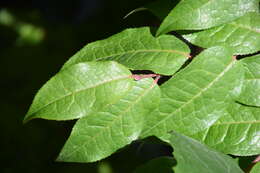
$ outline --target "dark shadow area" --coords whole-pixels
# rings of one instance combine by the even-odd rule
[[[113,172],[131,172],[142,163],[156,156],[165,155],[171,153],[168,147],[161,144],[144,145],[139,149],[142,142],[138,141],[124,148],[105,160],[94,163],[79,164],[77,163],[62,163],[54,162],[69,135],[75,121],[60,122],[43,120],[39,119],[30,121],[26,124],[21,123],[36,93],[47,80],[60,70],[65,61],[85,45],[90,42],[106,38],[127,28],[131,27],[150,26],[159,20],[149,12],[131,16],[126,19],[122,19],[128,12],[153,0],[129,0],[125,1],[115,0],[76,0],[72,1],[34,0],[2,0],[0,3],[0,50],[1,78],[0,82],[1,96],[0,102],[1,108],[1,130],[0,141],[1,164],[0,173],[7,173],[20,172],[33,173],[60,172],[64,173],[95,172],[105,173],[104,169],[109,169]]]

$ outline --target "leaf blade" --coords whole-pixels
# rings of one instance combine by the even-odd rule
[[[259,173],[260,171],[260,162],[259,162],[257,163],[256,163],[250,172],[251,173]]]
[[[177,161],[177,165],[174,167],[174,171],[177,173],[191,172],[198,173],[205,172],[216,173],[223,172],[236,173],[243,172],[232,158],[226,155],[216,151],[204,145],[193,139],[174,132],[171,133],[170,143],[173,147],[174,148],[174,152],[173,153]]]
[[[173,36],[166,35],[156,38],[151,35],[149,28],[145,27],[146,28],[137,28],[124,30],[124,31],[106,39],[88,44],[77,53],[68,61],[64,64],[63,69],[69,66],[80,62],[91,61],[113,60],[118,62],[122,64],[131,69],[138,70],[150,70],[160,74],[170,75],[177,71],[181,66],[185,62],[189,56],[189,49],[187,45],[178,39]]]
[[[186,35],[183,37],[192,43],[201,47],[207,48],[219,45],[226,45],[230,46],[233,50],[235,54],[239,55],[244,54],[248,54],[256,52],[260,50],[260,17],[259,13],[249,13],[230,23],[225,24],[211,29]]]
[[[238,101],[244,104],[254,106],[259,106],[260,108],[260,75],[259,71],[260,67],[260,55],[256,55],[256,56],[249,57],[242,60],[243,64],[244,62],[245,70],[245,77],[241,94],[237,100]]]
[[[46,83],[39,91],[36,95],[32,104],[28,112],[25,117],[24,122],[34,118],[39,118],[57,120],[69,120],[82,117],[96,109],[100,109],[112,101],[117,100],[129,91],[132,86],[133,80],[131,77],[131,73],[123,66],[115,62],[90,62],[84,63],[77,64],[60,72]],[[107,93],[111,93],[110,97],[106,97]],[[115,88],[118,92],[113,92]]]
[[[110,105],[103,110],[82,118],[77,122],[72,131],[71,135],[60,153],[58,160],[61,161],[84,162],[93,162],[104,158],[110,155],[117,150],[138,138],[142,128],[144,119],[144,116],[155,108],[159,104],[160,92],[159,88],[152,79],[142,79],[144,80],[137,81],[136,84],[128,94],[116,103]]]
[[[260,153],[260,143],[259,145],[260,137],[260,120],[259,116],[260,112],[260,108],[251,107],[247,107],[236,103],[231,103],[227,109],[225,115],[220,118],[216,123],[206,130],[192,136],[194,138],[201,141],[207,145],[218,150],[228,154],[243,156],[255,155]]]
[[[258,12],[258,0],[223,0],[219,1],[203,0],[195,2],[191,0],[186,0],[180,2],[169,14],[164,20],[157,32],[157,36],[174,30],[197,30],[206,29],[226,23],[231,21],[249,12]]]
[[[192,61],[190,65],[181,71],[166,83],[161,86],[162,95],[160,104],[158,109],[151,114],[148,119],[142,134],[142,137],[153,135],[160,137],[166,134],[171,130],[175,130],[186,135],[190,135],[209,127],[217,121],[222,115],[226,106],[227,106],[225,102],[240,94],[241,83],[241,79],[243,76],[243,70],[242,65],[235,60],[232,59],[232,53],[223,47],[215,47],[207,50],[202,53]]]

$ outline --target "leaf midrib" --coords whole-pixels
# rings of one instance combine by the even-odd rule
[[[228,66],[217,76],[216,77],[212,82],[211,82],[197,94],[194,96],[187,102],[174,111],[157,123],[150,128],[143,132],[143,136],[147,135],[145,134],[147,133],[158,126],[159,125],[166,121],[168,119],[172,117],[175,113],[180,111],[198,97],[204,92],[206,91],[214,84],[228,71],[229,71],[236,62],[236,60],[232,60]]]
[[[113,54],[106,56],[94,59],[98,61],[101,60],[109,58],[116,56],[120,56],[128,54],[147,52],[157,52],[162,53],[160,52],[164,53],[162,52],[166,53],[170,53],[183,55],[187,57],[189,57],[189,53],[187,52],[179,51],[179,50],[163,49],[164,50],[156,49],[151,49],[147,50],[135,50],[123,52],[115,54]]]
[[[255,29],[257,30],[253,29],[255,28],[251,28],[247,26],[237,23],[230,23],[227,25],[232,25],[236,27],[240,28],[254,32],[258,34],[260,33],[260,30]]]
[[[120,112],[120,113],[112,122],[108,123],[108,126],[103,126],[103,130],[102,130],[101,129],[99,133],[94,136],[90,136],[91,141],[92,140],[95,140],[96,138],[97,137],[102,134],[103,131],[104,130],[108,128],[112,128],[111,127],[116,121],[117,123],[117,120],[121,119],[125,113],[129,111],[135,104],[139,102],[139,100],[145,96],[148,92],[149,91],[154,87],[155,87],[156,83],[154,81],[151,86],[152,87],[147,88],[143,94],[139,95],[138,99],[135,100],[135,101],[128,105],[128,106],[124,111]],[[76,149],[75,149],[66,156],[67,157],[71,156],[74,153],[78,151],[86,145],[88,144],[88,141],[86,141],[86,142]]]
[[[214,126],[228,125],[239,124],[258,124],[259,123],[260,125],[260,120],[251,121],[253,120],[249,121],[236,121],[230,122],[216,123],[211,126],[211,127]]]
[[[61,97],[56,99],[45,105],[39,109],[35,111],[32,113],[28,114],[28,117],[27,118],[31,117],[31,116],[45,108],[50,105],[60,100],[73,95],[76,94],[77,94],[86,90],[97,87],[104,84],[112,82],[123,79],[126,79],[132,77],[129,75],[125,76],[120,76],[120,77],[109,80],[108,80],[101,82],[100,82],[95,85],[85,88],[77,90],[73,92],[67,93],[69,94],[64,95]]]

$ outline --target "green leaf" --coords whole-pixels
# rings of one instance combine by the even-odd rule
[[[175,162],[174,158],[166,156],[164,156],[162,157],[156,158],[149,161],[143,165],[142,165],[135,170],[134,173],[173,173],[172,167],[175,165],[176,165],[176,160]]]
[[[237,99],[238,101],[248,105],[256,106],[260,106],[260,55],[256,55],[256,56],[245,58],[242,60],[244,64],[245,68],[245,77],[242,91],[240,97]]]
[[[73,129],[71,135],[62,150],[58,159],[59,161],[82,162],[93,162],[104,158],[110,155],[119,149],[130,143],[138,138],[143,126],[145,116],[155,109],[158,105],[160,100],[160,90],[157,84],[151,79],[142,79],[144,80],[137,81],[136,84],[128,94],[115,103],[109,105],[104,109],[99,112],[95,112],[78,120]]]
[[[176,173],[186,173],[190,172],[195,173],[226,173],[224,172],[233,173],[244,173],[239,167],[237,163],[229,156],[216,151],[204,145],[193,139],[183,135],[173,132],[170,139],[170,143],[174,149],[173,154],[177,161],[177,166],[173,168]]]
[[[175,37],[170,35],[164,35],[160,37],[156,38],[152,36],[148,27],[144,27],[146,28],[128,29],[107,39],[88,44],[71,58],[63,67],[63,69],[74,64],[81,62],[99,60],[114,60],[126,66],[131,69],[138,70],[150,70],[160,74],[170,75],[176,72],[183,64],[189,56],[189,50],[188,46],[181,41]]]
[[[55,120],[67,120],[79,118],[87,115],[92,111],[99,110],[108,104],[109,104],[118,100],[130,90],[134,81],[131,77],[131,74],[128,69],[115,62],[88,62],[86,63],[80,63],[72,66],[60,72],[48,81],[39,91],[35,97],[31,106],[24,120],[25,121],[35,118],[39,118]]]
[[[151,3],[145,6],[145,7],[161,20],[163,20],[169,13],[172,9],[173,8],[178,4],[180,0],[158,0],[156,1]]]
[[[186,67],[161,86],[162,96],[159,108],[147,117],[146,126],[143,131],[142,137],[153,135],[160,137],[165,135],[169,131],[173,130],[189,135],[199,132],[213,125],[223,114],[228,102],[240,94],[241,82],[243,75],[243,69],[241,63],[240,63],[232,58],[232,53],[227,49],[223,47],[214,47],[204,51],[197,57]]]
[[[250,172],[251,173],[259,173],[260,171],[260,162],[256,163],[256,164],[252,169]]]
[[[236,103],[231,103],[227,109],[226,113],[213,125],[211,127],[190,137],[196,138],[198,140],[202,141],[209,146],[228,154],[247,156],[250,155],[259,154],[260,152],[260,112],[260,108],[251,107],[247,107]]]
[[[227,23],[249,12],[258,12],[259,0],[201,0],[197,1],[191,0],[182,0],[169,14],[165,19],[157,31],[157,36],[174,30],[198,30],[205,29]]]
[[[230,23],[225,24],[211,29],[186,35],[183,37],[192,43],[201,47],[207,48],[219,45],[227,45],[233,48],[234,54],[247,54],[256,52],[260,50],[260,17],[259,13],[249,13],[244,16]]]

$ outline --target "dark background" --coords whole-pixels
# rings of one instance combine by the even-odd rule
[[[68,163],[54,162],[69,135],[75,121],[50,121],[38,119],[33,120],[24,125],[22,121],[36,93],[45,82],[59,71],[62,66],[67,60],[87,43],[106,38],[130,27],[153,26],[158,26],[161,22],[153,15],[147,11],[143,11],[132,15],[125,19],[122,18],[132,10],[155,0],[36,0],[0,0],[0,95],[0,173],[14,173],[19,172],[33,173],[37,172],[42,173],[52,172],[59,173],[97,173],[126,173],[131,172],[140,165],[153,158],[164,155],[171,155],[172,149],[154,138],[152,138],[140,141],[136,141],[103,160],[93,163]],[[240,166],[245,169],[249,168],[254,157],[239,157]],[[194,56],[199,52],[196,46],[189,45]],[[178,0],[173,2],[174,6]]]
[[[60,172],[64,173],[75,172],[97,172],[101,173],[118,172],[126,173],[131,172],[138,166],[148,160],[160,155],[166,155],[170,153],[169,149],[161,144],[156,144],[138,141],[128,146],[104,160],[99,162],[83,164],[75,163],[58,163],[54,161],[70,133],[72,127],[75,122],[61,122],[42,120],[33,120],[23,126],[22,121],[38,89],[52,76],[57,73],[65,61],[86,44],[90,42],[105,38],[121,31],[126,28],[151,25],[157,22],[157,18],[148,12],[140,12],[125,19],[122,18],[130,11],[147,3],[152,2],[152,0],[67,0],[61,1],[57,0],[0,0],[0,7],[0,90],[1,94],[0,105],[0,173],[25,172],[29,173],[38,172]]]

